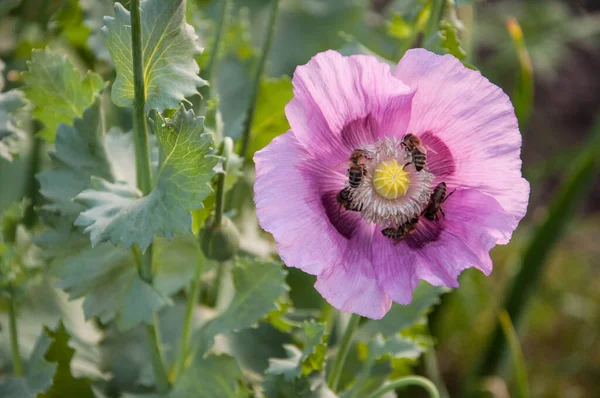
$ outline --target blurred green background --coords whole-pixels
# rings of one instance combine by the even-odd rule
[[[449,17],[458,29],[461,48],[440,46],[444,50],[460,56],[509,93],[518,109],[523,137],[523,173],[532,186],[528,213],[508,246],[493,249],[494,271],[488,279],[476,270],[468,270],[460,277],[461,288],[443,296],[442,303],[429,315],[432,333],[437,341],[436,353],[441,374],[452,396],[480,363],[497,320],[501,304],[522,267],[528,267],[522,256],[541,223],[548,221],[549,208],[581,154],[591,150],[591,157],[600,158],[597,145],[590,147],[590,137],[600,134],[600,2],[592,0],[496,0],[480,1],[456,0]],[[565,231],[546,229],[547,236],[559,238],[550,246],[530,255],[540,257],[539,276],[525,282],[535,287],[519,325],[520,341],[532,397],[600,397],[600,184],[595,173],[595,183],[582,185],[582,200],[573,201],[574,217],[564,220]],[[344,53],[371,53],[395,63],[409,46],[432,45],[422,41],[425,14],[431,10],[426,0],[282,0],[275,35],[266,66],[266,74],[274,78],[292,75],[294,68],[321,50],[336,49]],[[103,15],[112,15],[112,0],[0,0],[0,59],[5,63],[2,73],[8,89],[19,87],[32,49],[49,46],[67,53],[82,70],[93,69],[109,80],[115,76],[99,33]],[[219,63],[211,73],[220,101],[225,134],[239,139],[251,84],[252,69],[256,67],[268,12],[268,0],[236,0],[219,53]],[[32,170],[42,170],[48,162],[47,149],[29,137],[21,142],[18,156],[11,163],[0,157],[0,210],[24,195],[36,199],[37,183],[32,177]],[[74,303],[66,304],[63,294],[51,293],[48,287],[41,287],[28,295],[31,312],[23,316],[22,332],[33,341],[43,320],[49,322],[61,313],[91,341],[97,332],[86,326]],[[208,49],[198,60],[205,71],[220,9],[218,0],[188,0],[188,20]],[[250,154],[267,144],[274,136],[286,130],[283,108],[271,118],[257,118],[263,123],[254,128]],[[290,281],[295,307],[313,307],[310,277],[292,271]],[[288,78],[269,83],[269,94],[278,97],[259,97],[259,104],[271,101],[287,101],[290,95]],[[495,397],[508,397],[516,382],[509,371],[504,378],[489,378],[488,384]],[[509,33],[508,20],[513,17],[521,27],[526,50]],[[131,119],[126,110],[111,107],[110,116],[126,128]],[[99,354],[84,348],[81,361],[85,367],[85,357]],[[27,131],[40,129],[36,122],[28,122]],[[264,247],[252,241],[247,237],[245,246]],[[2,343],[2,361],[10,358]],[[529,74],[528,58],[532,64],[533,80]],[[547,259],[541,256],[549,248]],[[5,329],[0,334],[7,341]]]

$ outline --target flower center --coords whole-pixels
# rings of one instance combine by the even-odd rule
[[[373,173],[373,185],[375,192],[387,199],[397,199],[398,197],[406,195],[410,184],[410,179],[408,174],[400,164],[394,159],[391,160],[383,161],[376,166]]]
[[[433,183],[435,176],[426,169],[416,170],[414,164],[403,166],[412,161],[412,156],[397,137],[391,137],[360,148],[360,156],[358,160],[348,159],[349,166],[346,172],[347,179],[343,191],[339,192],[338,201],[339,205],[347,211],[358,211],[363,218],[384,228],[401,226],[421,215],[429,202],[433,191]],[[357,169],[364,171],[357,174]]]

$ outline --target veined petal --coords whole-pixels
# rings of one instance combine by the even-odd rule
[[[405,133],[410,117],[410,105],[414,91],[392,76],[388,65],[379,61],[375,57],[363,55],[345,57],[334,51],[326,51],[315,56],[305,65],[297,67],[293,77],[294,97],[286,107],[286,115],[297,138],[311,154],[330,166],[346,159],[352,151],[362,145],[371,144],[379,137],[392,134],[401,135]]]
[[[521,139],[513,107],[507,95],[478,72],[466,68],[451,55],[439,56],[423,49],[414,49],[408,51],[400,61],[394,73],[402,82],[417,90],[413,99],[411,120],[408,131],[422,138],[424,144],[434,149],[427,154],[430,170],[450,187],[472,188],[494,197],[506,211],[519,220],[524,216],[528,204],[529,184],[521,175],[521,161],[520,157]]]
[[[442,219],[432,222],[421,218],[416,232],[397,244],[384,237],[375,234],[373,245],[373,262],[381,287],[393,300],[403,304],[409,303],[420,278],[436,286],[458,287],[457,278],[464,269],[474,267],[489,275],[492,269],[492,263],[488,252],[498,243],[507,243],[518,222],[493,198],[474,190],[461,190],[454,193],[442,206],[446,216]]]
[[[300,268],[311,274],[319,274],[327,265],[336,263],[343,253],[347,245],[347,238],[339,233],[329,219],[324,208],[320,186],[317,178],[319,171],[308,153],[298,141],[292,132],[288,132],[276,138],[266,147],[255,154],[254,159],[256,166],[255,201],[258,220],[262,228],[274,236],[279,254],[288,266]]]

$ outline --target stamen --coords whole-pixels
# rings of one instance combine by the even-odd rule
[[[351,190],[351,199],[346,209],[360,209],[361,217],[384,228],[391,227],[396,228],[421,215],[423,211],[429,202],[433,189],[434,175],[426,170],[416,171],[414,165],[403,166],[411,161],[411,156],[396,138],[390,138],[362,148],[366,153],[363,166],[366,172],[359,187],[351,188],[347,182],[346,187]]]
[[[387,199],[394,199],[406,195],[410,183],[410,179],[407,172],[398,163],[394,158],[393,160],[384,161],[377,165],[374,171],[373,180],[373,185],[376,192],[380,195]]]

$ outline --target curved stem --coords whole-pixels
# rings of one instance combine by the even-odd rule
[[[14,375],[18,377],[23,375],[23,368],[19,351],[18,336],[16,317],[16,312],[14,300],[14,296],[12,293],[12,286],[9,287],[11,293],[8,302],[9,327],[11,350]]]
[[[140,0],[131,0],[131,22],[134,92],[133,119],[137,185],[144,195],[150,193],[152,186],[151,170],[145,107],[145,92],[141,26],[141,17]],[[150,353],[157,389],[160,394],[166,393],[170,386],[161,351],[157,317],[154,313],[153,324],[146,325],[148,346]],[[139,271],[140,278],[147,283],[152,283],[152,246],[150,246],[142,256]]]
[[[216,188],[215,216],[214,227],[216,228],[220,226],[222,221],[224,209],[225,189],[225,181],[230,158],[233,150],[233,140],[229,137],[225,137],[221,145],[220,155],[222,158],[222,172],[217,175]]]
[[[358,326],[361,316],[356,314],[352,314],[342,338],[337,355],[334,361],[331,371],[328,376],[327,380],[329,388],[335,392],[338,388],[339,380],[341,376],[344,364],[349,351],[354,333]]]
[[[173,369],[172,381],[176,380],[185,367],[185,363],[187,359],[192,327],[192,322],[194,311],[199,299],[201,287],[201,278],[204,264],[204,260],[198,262],[193,282],[192,283],[192,289],[188,297],[186,307],[184,322],[180,342],[180,347],[176,363]]]
[[[413,385],[422,387],[426,390],[431,398],[439,398],[440,396],[438,391],[434,383],[427,379],[423,377],[419,376],[407,376],[387,384],[381,387],[366,397],[369,398],[378,398],[382,396],[386,393],[401,388]]]
[[[240,155],[244,161],[246,157],[250,140],[250,131],[254,115],[254,111],[259,90],[260,80],[271,45],[278,10],[279,0],[272,0],[272,7],[267,29],[266,39],[262,49],[262,51],[255,73],[250,96],[250,101],[244,123]]]

